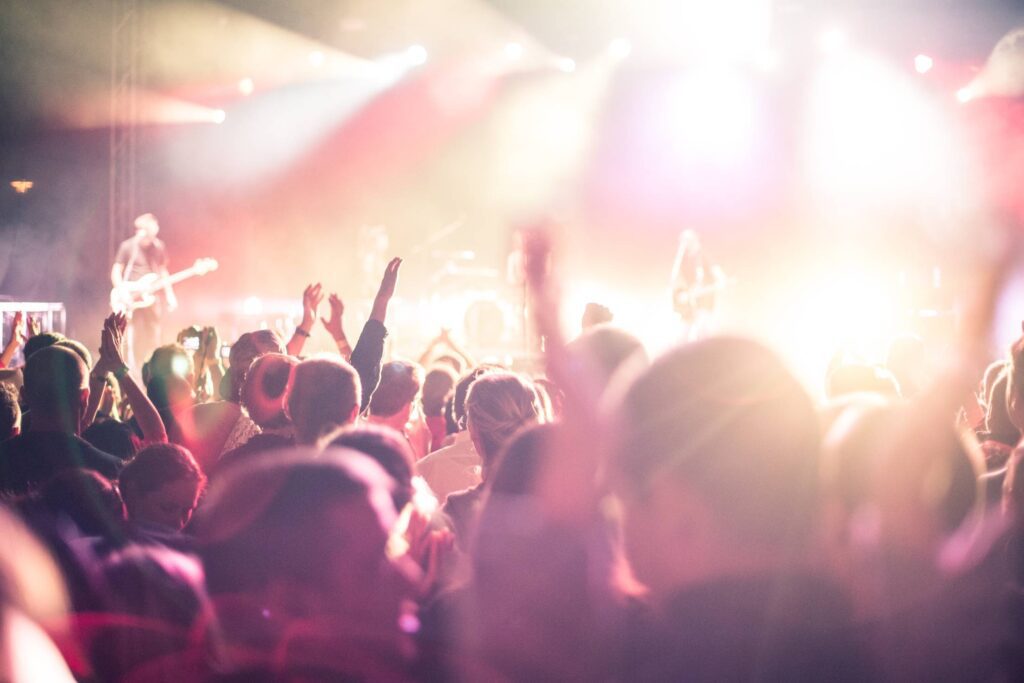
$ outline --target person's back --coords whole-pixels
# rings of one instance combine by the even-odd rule
[[[0,491],[9,494],[23,494],[32,490],[60,471],[71,468],[94,469],[110,479],[116,477],[119,466],[118,458],[95,448],[79,437],[80,425],[88,401],[87,372],[83,362],[73,351],[52,345],[34,353],[25,366],[24,398],[31,417],[30,427],[27,432],[0,444]]]

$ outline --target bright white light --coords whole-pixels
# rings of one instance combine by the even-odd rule
[[[624,59],[630,55],[632,48],[630,41],[624,38],[616,38],[608,45],[608,53],[611,58],[618,60]]]
[[[681,159],[724,166],[739,162],[751,148],[754,134],[754,97],[749,83],[736,72],[726,67],[707,67],[692,71],[668,89],[663,111],[664,127],[673,150]]]
[[[226,119],[226,111],[218,109],[212,112],[211,118],[214,123],[219,124],[223,123]]]
[[[941,203],[958,194],[957,186],[966,183],[962,148],[953,125],[922,88],[919,80],[881,60],[859,55],[850,55],[842,60],[829,61],[821,69],[811,90],[811,109],[807,125],[806,175],[821,197],[846,210],[853,206],[900,206]]]
[[[836,54],[844,50],[847,45],[848,39],[846,33],[840,29],[836,28],[831,28],[822,32],[819,37],[818,42],[820,48],[825,54],[832,55]]]
[[[312,67],[317,68],[321,67],[325,63],[326,57],[324,53],[320,51],[313,51],[309,53],[308,58],[309,63]]]
[[[560,70],[566,73],[572,73],[576,68],[576,62],[572,59],[567,57],[563,57],[558,60],[557,65]]]
[[[643,31],[645,44],[655,45],[685,61],[702,62],[738,62],[748,60],[750,55],[767,46],[772,24],[773,6],[780,4],[771,0],[676,0],[668,2],[644,2],[644,13],[636,12],[637,29]]]
[[[974,98],[976,94],[972,86],[965,86],[957,91],[956,95],[956,99],[961,103],[965,103],[969,101]]]
[[[760,70],[766,72],[774,72],[781,66],[781,57],[777,50],[770,48],[766,48],[757,52],[754,57],[754,64]]]
[[[428,51],[421,45],[412,45],[406,51],[406,56],[408,63],[415,66],[425,64],[428,58]]]
[[[879,274],[878,263],[868,265],[850,264],[831,264],[828,270],[817,269],[791,281],[792,292],[786,297],[788,303],[771,333],[776,345],[783,350],[794,369],[812,387],[822,387],[825,369],[831,357],[839,350],[845,349],[862,354],[873,355],[883,352],[889,340],[900,331],[900,308],[891,283]],[[816,287],[806,287],[805,282],[816,282]]]
[[[515,42],[508,42],[504,48],[504,55],[510,60],[517,60],[522,57],[524,50],[522,44]]]
[[[237,86],[240,93],[245,96],[251,95],[254,91],[254,81],[250,78],[243,78],[238,82]]]
[[[920,54],[915,57],[914,63],[916,71],[921,74],[924,74],[931,70],[934,64],[933,59],[925,54]]]
[[[257,316],[262,314],[264,307],[262,300],[256,296],[250,296],[243,301],[242,306],[242,311],[245,316]]]

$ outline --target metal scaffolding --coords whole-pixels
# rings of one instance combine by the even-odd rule
[[[111,0],[112,19],[109,163],[108,262],[112,262],[117,245],[126,236],[135,216],[137,183],[136,173],[137,155],[138,89],[139,83],[141,0]]]

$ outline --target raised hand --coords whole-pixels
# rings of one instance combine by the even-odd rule
[[[21,312],[16,312],[12,321],[11,334],[11,341],[19,347],[24,344],[28,337],[27,332],[27,326],[25,322],[25,314]]]
[[[203,327],[201,332],[199,349],[196,354],[196,359],[206,364],[211,364],[219,361],[218,353],[220,348],[219,334],[214,326]]]
[[[342,323],[342,318],[344,311],[344,303],[336,293],[331,293],[329,297],[330,314],[329,318],[325,318],[321,317],[321,322],[327,330],[336,341],[345,338]]]
[[[307,285],[303,293],[303,314],[302,323],[300,327],[308,333],[311,329],[317,318],[317,311],[319,306],[323,299],[322,286],[320,283]]]
[[[126,320],[122,314],[114,313],[106,318],[101,336],[100,355],[92,371],[100,376],[126,367],[124,347],[124,333],[126,325]]]
[[[399,271],[402,262],[402,258],[394,257],[388,264],[385,270],[377,295],[377,299],[389,299],[394,295],[397,283]]]
[[[27,316],[28,332],[28,338],[30,338],[39,335],[41,332],[41,322],[38,317],[34,318],[31,316]]]

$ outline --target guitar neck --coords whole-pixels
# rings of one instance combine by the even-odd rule
[[[158,279],[153,282],[150,288],[155,291],[169,285],[173,285],[194,276],[198,274],[198,270],[194,266]]]

